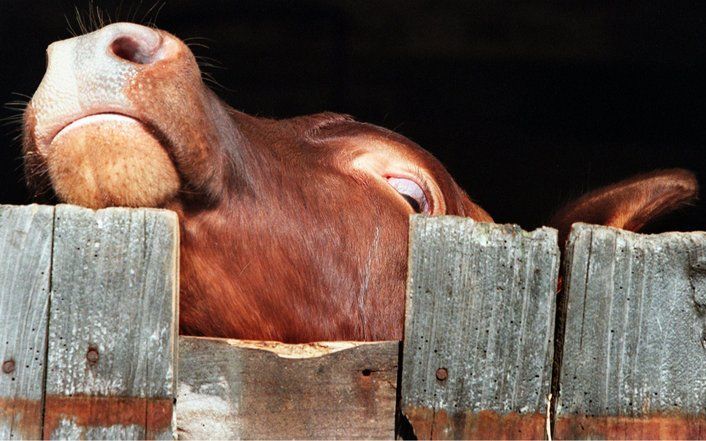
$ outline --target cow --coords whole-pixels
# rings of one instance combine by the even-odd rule
[[[465,193],[436,158],[401,134],[333,112],[278,120],[256,117],[232,109],[203,84],[197,60],[184,42],[165,31],[130,23],[114,23],[87,34],[49,45],[47,71],[24,113],[23,146],[27,181],[35,196],[51,194],[63,202],[94,208],[111,206],[158,207],[176,211],[180,224],[180,332],[190,335],[295,342],[330,340],[397,340],[402,339],[408,244],[408,222],[411,214],[464,216],[478,222],[493,222],[492,217]],[[558,228],[563,242],[573,222],[583,221],[636,230],[652,219],[695,198],[699,187],[693,175],[683,169],[656,171],[594,191],[559,210],[549,224]]]

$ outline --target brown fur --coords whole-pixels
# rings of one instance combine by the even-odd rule
[[[181,224],[181,276],[180,327],[184,334],[300,342],[319,340],[374,340],[402,338],[410,206],[385,181],[385,172],[401,167],[415,174],[425,189],[434,214],[458,215],[489,222],[493,219],[468,197],[433,156],[401,135],[336,114],[322,114],[283,120],[255,118],[229,108],[204,86],[192,54],[177,38],[163,32],[166,57],[154,63],[139,64],[139,74],[124,89],[131,106],[120,111],[140,121],[158,146],[147,140],[133,166],[155,167],[169,177],[168,168],[154,148],[167,155],[178,175],[179,191],[162,202],[163,195],[173,193],[170,186],[122,186],[144,194],[115,201],[101,185],[72,177],[70,164],[77,159],[62,159],[60,150],[45,155],[34,136],[37,116],[31,102],[25,115],[25,145],[27,177],[31,187],[39,190],[51,183],[45,170],[63,169],[62,185],[53,184],[59,196],[90,191],[96,204],[155,205],[176,210]],[[573,220],[602,221],[628,215],[621,225],[635,226],[685,197],[661,191],[662,180],[623,184],[610,191],[624,196],[581,200],[558,217],[558,224],[565,230]],[[88,162],[98,177],[116,156],[106,149],[100,158],[95,150],[66,145],[68,155],[93,155]],[[117,178],[129,179],[135,172],[129,168]],[[659,190],[634,193],[633,189],[655,187]],[[654,201],[654,194],[662,195],[659,203]],[[152,191],[161,191],[159,199]]]
[[[693,173],[682,169],[668,169],[655,171],[633,177],[609,186],[592,191],[561,209],[552,218],[548,224],[560,230],[560,244],[565,242],[572,224],[576,222],[582,222],[606,225],[629,230],[637,231],[652,220],[693,200],[698,195],[698,183]]]
[[[314,116],[286,122],[260,121],[244,117],[241,126],[252,147],[268,155],[262,163],[267,165],[267,177],[249,192],[233,196],[208,209],[199,204],[177,202],[169,207],[178,211],[183,220],[181,324],[184,333],[291,341],[308,341],[332,339],[372,340],[400,339],[402,335],[409,207],[393,190],[376,181],[370,174],[353,168],[352,162],[367,152],[366,143],[380,141],[428,167],[444,196],[445,213],[461,215],[481,212],[455,185],[443,168],[425,152],[400,136],[375,127],[338,117]],[[327,117],[332,120],[312,132],[311,127]],[[480,215],[478,220],[490,220]]]
[[[154,138],[137,123],[124,124],[104,123],[105,122],[74,130],[54,141],[52,148],[48,153],[47,161],[49,174],[54,190],[61,199],[70,203],[95,208],[109,206],[158,206],[173,198],[180,188],[179,176],[169,157]]]

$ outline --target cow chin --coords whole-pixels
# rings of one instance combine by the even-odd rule
[[[46,164],[54,191],[62,201],[92,208],[101,208],[110,206],[147,207],[160,207],[175,197],[180,187],[179,176],[168,154],[155,137],[139,122],[131,118],[117,116],[112,118],[85,118],[66,127],[53,139],[46,152]]]

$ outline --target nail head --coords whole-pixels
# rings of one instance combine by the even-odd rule
[[[7,374],[12,373],[15,369],[15,364],[14,360],[6,360],[2,365],[2,371]]]
[[[89,348],[88,353],[87,351],[86,357],[89,363],[94,364],[98,362],[99,358],[99,354],[97,349],[93,348]]]
[[[448,377],[448,372],[446,368],[438,368],[436,372],[436,378],[440,381],[445,381]]]

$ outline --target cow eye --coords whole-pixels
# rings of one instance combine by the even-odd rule
[[[428,201],[424,191],[415,181],[409,179],[393,177],[388,177],[387,180],[390,185],[406,200],[415,213],[429,213],[430,209]]]

